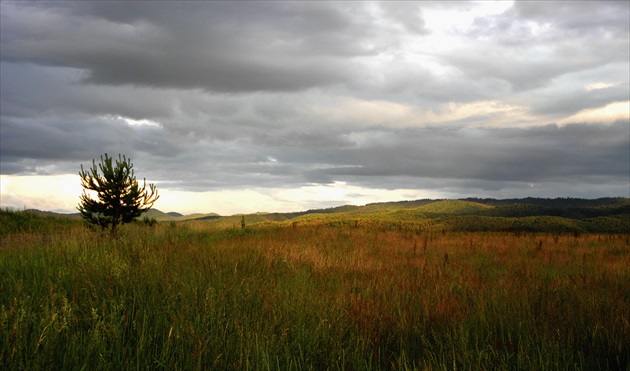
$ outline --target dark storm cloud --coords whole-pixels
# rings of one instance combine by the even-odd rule
[[[630,134],[627,123],[620,122],[609,126],[578,124],[562,127],[553,125],[524,129],[491,128],[457,129],[428,128],[399,130],[383,129],[352,133],[338,137],[321,135],[308,137],[297,134],[287,134],[281,143],[264,139],[245,143],[200,141],[176,159],[165,158],[158,164],[147,162],[142,168],[161,179],[178,179],[187,189],[202,190],[227,188],[234,189],[253,184],[260,187],[288,187],[315,183],[324,184],[341,181],[368,187],[391,189],[401,188],[456,189],[474,188],[484,191],[499,191],[516,185],[539,184],[561,184],[568,181],[583,184],[623,184],[630,169],[628,163]]]
[[[357,138],[351,146],[351,139],[345,138],[343,144],[335,146],[319,146],[317,141],[302,143],[298,148],[288,141],[283,146],[277,142],[266,148],[264,144],[254,145],[250,153],[259,153],[259,160],[263,159],[266,152],[275,162],[267,161],[232,164],[227,163],[222,173],[229,173],[228,167],[248,166],[247,172],[262,174],[261,181],[275,179],[280,183],[285,180],[302,178],[304,182],[325,183],[335,180],[351,180],[361,184],[375,181],[380,187],[395,188],[400,185],[394,180],[400,177],[420,179],[449,179],[460,182],[471,180],[478,182],[542,182],[585,179],[624,179],[630,170],[627,160],[629,154],[629,130],[626,123],[619,122],[610,126],[588,125],[575,125],[560,127],[553,125],[527,129],[493,129],[487,128],[448,130],[437,128],[414,129],[356,133],[350,137]]]
[[[448,178],[527,182],[556,181],[589,176],[626,177],[630,169],[627,159],[630,154],[630,132],[626,122],[619,122],[610,126],[576,124],[564,127],[552,125],[526,129],[488,128],[443,130],[438,128],[412,129],[366,134],[365,137],[375,138],[324,157],[327,161],[336,158],[343,159],[342,166],[318,171],[319,173],[339,179],[346,175],[372,177],[404,176],[420,178]]]
[[[164,117],[170,115],[173,98],[172,92],[145,88],[126,88],[107,86],[84,85],[79,82],[84,74],[81,70],[64,67],[42,67],[28,63],[22,64],[7,62],[0,64],[2,82],[0,100],[0,111],[3,116],[29,117],[38,116],[48,117],[55,116],[99,116],[103,115],[122,116],[136,119]]]
[[[179,2],[131,3],[90,2],[81,4],[53,3],[40,6],[7,3],[6,8],[13,15],[2,19],[11,34],[2,40],[2,59],[28,61],[44,65],[60,65],[86,70],[85,82],[112,85],[124,84],[157,87],[196,88],[225,92],[263,91],[289,91],[342,83],[352,77],[357,65],[346,57],[374,53],[374,46],[363,45],[370,34],[351,17],[352,9],[360,5],[348,4],[348,10],[313,3],[251,3],[246,6],[232,2]]]
[[[132,127],[121,119],[109,117],[86,119],[51,118],[43,119],[19,118],[2,118],[0,155],[2,159],[2,174],[60,174],[76,172],[80,163],[86,163],[104,153],[115,154],[122,153],[132,157],[144,155],[157,161],[162,157],[176,156],[182,151],[183,147],[164,134],[161,129],[153,127]]]
[[[543,91],[538,97],[530,100],[532,109],[532,113],[541,115],[554,114],[559,114],[570,115],[582,110],[595,108],[607,105],[613,102],[622,102],[628,100],[628,84],[622,84],[614,86],[591,90],[590,91],[582,88],[569,89],[559,94],[558,90],[546,92]]]

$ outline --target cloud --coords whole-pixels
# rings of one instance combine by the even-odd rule
[[[587,122],[608,124],[618,122],[630,122],[630,101],[626,101],[624,102],[618,102],[609,104],[605,106],[592,109],[586,108],[580,111],[576,114],[559,121],[559,124],[570,124],[578,122]]]
[[[579,2],[553,1],[544,3],[523,1],[515,1],[512,6],[502,12],[484,16],[476,17],[465,33],[470,36],[480,40],[491,41],[496,41],[505,46],[522,46],[528,44],[547,44],[558,43],[562,44],[584,38],[608,42],[612,39],[626,39],[630,27],[628,20],[630,13],[630,7],[627,2],[617,1],[585,1]]]
[[[377,5],[384,19],[384,22],[390,27],[396,27],[400,28],[405,32],[409,32],[422,35],[427,34],[431,31],[425,28],[425,22],[422,13],[422,4],[414,2],[395,3],[379,2]]]
[[[10,35],[2,39],[2,59],[30,61],[37,64],[77,68],[86,71],[84,82],[93,84],[183,88],[223,92],[274,91],[292,91],[343,83],[352,77],[357,65],[349,57],[374,53],[375,47],[367,44],[370,35],[350,14],[358,5],[351,5],[348,10],[317,3],[302,5],[287,3],[248,4],[245,11],[240,3],[219,2],[206,4],[193,2],[175,4],[162,2],[154,4],[140,3],[125,7],[120,4],[94,3],[71,6],[53,3],[42,6],[14,3],[2,4],[9,16],[2,18]],[[123,7],[131,12],[120,12]]]
[[[357,145],[354,149],[346,150],[338,157],[344,159],[343,165],[354,165],[321,170],[325,174],[332,174],[342,181],[344,175],[370,177],[405,176],[421,178],[442,178],[537,182],[586,177],[590,175],[597,175],[624,178],[630,170],[627,162],[622,160],[628,156],[628,128],[625,122],[621,121],[607,127],[595,125],[574,125],[559,127],[553,125],[523,129],[508,129],[476,128],[443,130],[438,128],[412,129],[374,133],[364,133],[363,138],[369,139],[356,141]]]
[[[513,10],[516,15],[526,21],[531,21],[541,24],[553,24],[559,29],[580,34],[585,34],[590,37],[595,36],[621,35],[626,36],[630,29],[630,3],[621,1],[586,1],[578,3],[558,1],[548,3],[526,2],[515,2]],[[564,35],[556,35],[554,36],[559,38]]]
[[[627,63],[629,51],[627,47],[630,12],[628,2],[556,2],[544,3],[517,1],[514,6],[502,13],[476,18],[471,27],[460,31],[461,36],[467,38],[467,45],[444,53],[443,57],[446,62],[455,66],[469,76],[480,78],[498,78],[510,83],[514,90],[519,91],[543,87],[559,77],[568,74],[577,73],[613,63]]]
[[[617,195],[628,183],[628,98],[630,91],[627,2],[537,3],[525,2],[413,3],[293,2],[49,2],[1,2],[0,23],[0,161],[2,174],[16,176],[77,174],[78,168],[105,153],[123,153],[133,159],[138,175],[184,197],[208,192],[238,199],[238,191],[284,205],[289,201],[272,192],[296,190],[306,195],[314,189],[337,189],[342,200],[364,200],[382,194],[485,195],[554,195],[554,189],[566,190],[573,195]]]

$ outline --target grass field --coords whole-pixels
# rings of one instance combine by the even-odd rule
[[[3,212],[0,257],[0,369],[14,370],[79,369],[153,369],[184,370],[221,369],[302,369],[537,370],[624,370],[630,368],[630,234],[613,234],[427,231],[410,224],[329,223],[305,222],[218,229],[205,221],[159,223],[151,228],[141,224],[124,225],[116,241],[84,227],[81,222],[39,217],[15,221],[17,213]]]

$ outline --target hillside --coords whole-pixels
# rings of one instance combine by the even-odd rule
[[[290,223],[340,225],[360,225],[390,226],[399,228],[403,226],[424,230],[475,231],[514,231],[604,233],[630,233],[630,200],[625,198],[607,198],[595,200],[569,199],[530,199],[498,200],[486,199],[481,202],[467,200],[421,200],[401,203],[397,202],[364,205],[351,210],[337,213],[326,213],[310,212],[286,220]]]
[[[424,230],[483,231],[553,231],[621,233],[630,233],[630,198],[579,199],[567,198],[546,199],[536,198],[511,199],[503,200],[468,198],[457,200],[420,200],[374,203],[361,206],[347,205],[329,208],[286,213],[259,213],[242,215],[222,216],[215,213],[201,213],[186,215],[173,212],[166,213],[156,209],[149,210],[143,217],[154,219],[159,222],[189,222],[202,223],[215,228],[241,228],[241,220],[244,215],[246,227],[276,224],[318,224],[351,225],[363,224],[399,227],[403,225]],[[44,217],[67,219],[80,219],[78,214],[63,214],[34,210],[27,210],[18,212]]]
[[[442,201],[435,202],[421,206],[417,209],[426,213],[435,215],[446,214],[472,214],[479,213],[491,208],[492,206],[474,202],[461,200],[444,200]]]
[[[219,214],[213,213],[208,213],[204,214],[200,213],[185,215],[179,213],[173,212],[166,213],[161,211],[157,209],[151,209],[143,214],[141,218],[153,218],[159,222],[168,221],[180,221],[196,219],[209,218],[213,218],[220,217]]]
[[[594,199],[568,198],[538,198],[526,197],[528,198],[517,199],[467,198],[462,200],[493,206],[519,205],[523,204],[532,205],[550,208],[587,208],[610,207],[625,206],[630,205],[630,198],[616,197],[610,197]]]

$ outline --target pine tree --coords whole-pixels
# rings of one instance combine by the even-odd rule
[[[84,219],[103,228],[111,227],[112,238],[116,236],[117,226],[122,223],[128,223],[150,209],[159,197],[156,187],[152,184],[146,190],[146,178],[141,188],[135,178],[131,160],[120,155],[113,165],[113,159],[106,154],[97,165],[94,159],[92,169],[85,171],[82,164],[79,172],[84,190],[80,198],[81,202],[77,208]],[[86,190],[95,191],[99,200],[92,199]]]

